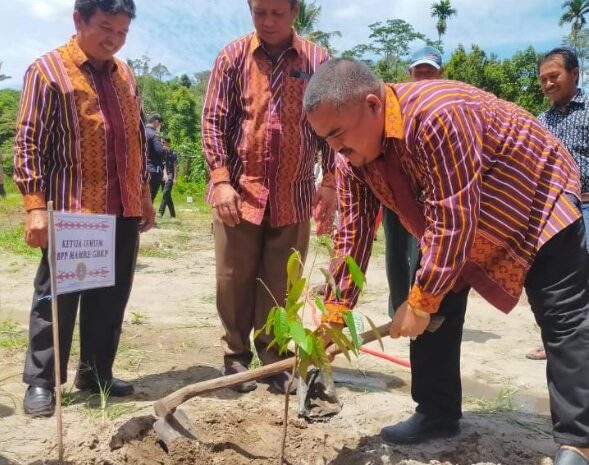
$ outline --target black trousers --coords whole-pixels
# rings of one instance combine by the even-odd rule
[[[174,184],[173,179],[167,179],[163,187],[162,200],[159,208],[159,212],[162,217],[165,212],[166,207],[168,207],[171,217],[175,217],[176,216],[174,203],[172,197],[172,191]]]
[[[415,278],[415,274],[419,263],[419,247],[417,239],[410,234],[402,225],[397,214],[393,211],[383,206],[383,225],[385,233],[386,246],[385,249],[385,258],[388,286],[389,284],[389,316],[392,318],[396,309],[407,300],[408,295]]]
[[[163,176],[161,172],[150,172],[150,177],[149,181],[151,197],[152,202],[152,204],[159,190],[162,186],[162,184]]]
[[[116,233],[115,286],[88,290],[58,296],[59,334],[60,344],[61,380],[64,384],[67,379],[67,367],[78,306],[80,310],[79,330],[80,334],[80,357],[78,375],[93,382],[97,377],[102,380],[112,379],[112,369],[120,338],[124,313],[132,285],[139,242],[139,218],[116,218]],[[29,345],[25,361],[23,380],[26,384],[48,388],[55,386],[50,280],[47,250],[44,249],[34,282],[34,290],[29,329]]]
[[[589,254],[585,246],[585,228],[582,218],[556,235],[540,249],[528,273],[525,283],[525,288],[532,310],[541,329],[542,338],[547,354],[547,376],[554,437],[557,443],[581,447],[589,447]],[[446,419],[459,419],[461,414],[460,347],[468,292],[467,288],[459,293],[449,293],[442,302],[439,313],[446,316],[446,320],[436,333],[425,333],[412,342],[410,347],[412,370],[412,397],[418,405],[416,410],[430,416]]]

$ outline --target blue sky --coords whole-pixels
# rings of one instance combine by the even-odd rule
[[[173,75],[188,74],[209,69],[219,49],[227,43],[251,30],[252,26],[246,0],[136,0],[138,18],[132,23],[126,46],[118,53],[121,58],[138,58],[147,53],[153,64],[164,63]],[[557,26],[563,0],[451,0],[459,14],[449,20],[447,33],[444,39],[446,50],[452,50],[459,42],[468,46],[474,42],[488,52],[493,52],[502,57],[509,57],[516,51],[531,45],[542,52],[560,44],[569,28]],[[35,58],[66,41],[74,31],[71,16],[74,0],[1,0],[0,5],[0,33],[2,73],[13,77],[0,83],[0,88],[19,88],[26,68]],[[343,36],[334,40],[333,46],[340,51],[368,41],[369,24],[387,19],[402,18],[432,39],[437,38],[434,19],[430,17],[429,9],[433,0],[314,0],[323,8],[318,28],[325,31],[340,30]]]

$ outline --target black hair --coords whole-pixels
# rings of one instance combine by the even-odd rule
[[[136,9],[134,0],[75,0],[74,10],[80,13],[85,22],[88,22],[95,13],[96,9],[99,8],[107,14],[113,14],[126,13],[130,19],[134,19],[136,14]]]
[[[562,57],[565,69],[569,72],[574,70],[575,68],[579,68],[579,63],[578,58],[575,52],[571,48],[565,47],[559,47],[551,50],[545,54],[541,57],[538,63],[538,71],[543,64],[551,59],[557,56],[561,56]],[[577,77],[577,84],[579,79]]]
[[[163,120],[162,116],[158,113],[152,113],[147,116],[147,121],[148,123],[152,123],[155,121],[163,122]]]
[[[296,7],[300,0],[289,0],[289,1],[291,8],[291,9]],[[253,0],[247,0],[250,7],[251,9],[251,1]]]

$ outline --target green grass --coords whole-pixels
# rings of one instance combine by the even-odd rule
[[[39,257],[40,253],[38,248],[31,248],[24,242],[24,216],[22,208],[22,197],[11,179],[5,176],[5,188],[8,196],[4,198],[0,198],[0,252],[7,252],[18,255],[28,257]]]
[[[465,401],[473,410],[475,412],[479,414],[491,414],[499,412],[511,412],[515,410],[514,397],[520,389],[509,384],[507,384],[500,389],[494,399],[467,398]]]
[[[70,389],[68,389],[62,388],[61,393],[61,404],[63,407],[67,407],[73,405],[77,399],[77,394],[72,392],[72,388],[70,386]]]
[[[7,252],[21,256],[35,258],[40,256],[40,249],[36,248],[32,248],[27,245],[24,240],[24,225],[20,225],[15,228],[5,228],[0,229],[0,251]]]
[[[203,296],[200,297],[200,302],[206,304],[211,304],[211,305],[216,303],[216,293],[214,292],[203,295]]]
[[[22,329],[19,323],[11,319],[4,320],[0,320],[0,348],[12,350],[21,350],[26,348],[28,344],[28,338],[24,329]]]
[[[130,314],[131,315],[130,320],[130,324],[135,325],[140,325],[144,324],[147,318],[147,316],[139,311],[131,311]]]
[[[127,339],[121,339],[118,349],[115,364],[117,369],[138,374],[139,368],[142,363],[147,357],[145,351],[139,349]]]
[[[104,386],[99,383],[99,393],[89,396],[86,403],[87,412],[89,417],[94,420],[110,421],[115,420],[127,414],[133,413],[139,409],[133,404],[112,404],[110,401],[110,389],[106,386]]]

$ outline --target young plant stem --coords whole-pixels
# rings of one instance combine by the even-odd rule
[[[275,297],[270,290],[266,284],[261,278],[257,278],[257,279],[263,286],[274,301],[276,307],[280,306],[279,305]]]
[[[283,465],[285,462],[285,453],[287,433],[290,392],[295,379],[296,370],[299,362],[298,347],[295,353],[295,363],[293,367],[290,379],[287,384],[286,388],[285,399],[285,403],[283,421],[283,427],[280,452],[279,465]]]

